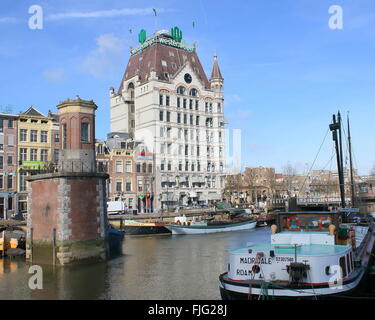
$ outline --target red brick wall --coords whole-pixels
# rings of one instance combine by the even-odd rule
[[[95,116],[90,114],[82,113],[68,113],[64,114],[60,114],[59,122],[60,124],[60,145],[61,147],[62,135],[62,124],[67,124],[67,149],[77,150],[79,149],[90,150],[95,150]],[[90,143],[81,143],[81,123],[83,122],[89,123],[90,133]]]
[[[99,216],[97,196],[100,194],[96,191],[96,187],[99,183],[98,179],[86,179],[78,180],[72,179],[67,181],[71,187],[71,212],[70,216],[71,220],[71,226],[72,233],[71,240],[80,240],[91,239],[99,237],[99,225],[98,220]]]
[[[100,192],[96,190],[99,183],[99,178],[68,178],[67,183],[71,188],[69,194],[64,195],[70,197],[70,211],[69,218],[71,222],[69,226],[71,233],[69,240],[84,240],[100,238],[99,203],[97,199]],[[32,193],[32,198],[30,207],[32,214],[33,239],[38,240],[47,240],[51,241],[53,238],[53,228],[59,229],[59,212],[60,202],[62,195],[58,187],[64,178],[54,178],[34,181],[31,183]]]
[[[53,238],[53,228],[58,229],[58,220],[57,209],[59,205],[58,200],[58,188],[60,181],[59,179],[51,179],[47,180],[41,180],[32,182],[32,201],[31,205],[32,215],[33,239],[51,241]]]

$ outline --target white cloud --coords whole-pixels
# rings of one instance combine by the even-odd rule
[[[61,13],[51,14],[46,17],[46,20],[51,20],[49,21],[56,20],[70,19],[85,18],[102,18],[120,16],[131,16],[150,15],[154,13],[152,8],[125,8],[121,9],[116,9],[106,10],[87,12],[73,12]],[[155,10],[160,13],[167,11],[165,9],[159,8]]]
[[[0,17],[0,23],[5,23],[3,24],[10,23],[15,23],[19,22],[19,19],[12,17]]]
[[[225,96],[227,97],[226,98],[227,102],[229,100],[231,102],[241,102],[242,100],[242,98],[237,94],[229,94]]]
[[[43,74],[44,77],[51,82],[56,83],[60,83],[64,80],[65,76],[65,72],[64,69],[60,68],[57,69],[49,70],[44,71]]]
[[[86,72],[98,78],[107,76],[112,74],[117,71],[118,67],[124,65],[125,53],[125,41],[117,37],[112,34],[105,34],[99,36],[96,40],[97,44],[97,48],[90,52],[88,56],[84,60],[82,64],[81,71]]]

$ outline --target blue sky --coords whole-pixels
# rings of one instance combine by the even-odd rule
[[[179,26],[187,43],[197,42],[197,50],[208,77],[211,71],[214,52],[217,52],[222,73],[225,79],[225,116],[229,123],[228,129],[242,129],[242,162],[244,166],[274,166],[280,171],[288,161],[302,171],[310,168],[325,134],[333,113],[340,109],[344,116],[350,111],[355,164],[361,174],[367,174],[375,160],[374,128],[375,112],[375,4],[373,0],[273,0],[221,1],[201,0],[181,1],[63,0],[2,0],[0,6],[0,106],[12,105],[14,112],[23,111],[31,105],[45,113],[67,98],[79,95],[85,99],[92,99],[100,106],[97,115],[97,138],[104,138],[109,130],[109,87],[118,87],[129,56],[129,45],[136,45],[138,31],[143,28],[150,33],[157,29],[169,29],[173,26]],[[43,30],[32,30],[28,27],[29,7],[36,4],[43,8],[44,18]],[[332,151],[331,135],[329,133],[313,169],[330,168]],[[327,12],[331,5],[340,5],[343,9],[343,30],[331,30],[327,24],[331,15]],[[157,7],[158,15],[156,20],[151,9]],[[133,29],[133,37],[128,30]]]

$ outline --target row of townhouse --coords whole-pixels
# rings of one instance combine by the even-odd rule
[[[134,141],[128,133],[114,132],[107,134],[107,141],[99,140],[96,141],[96,152],[97,170],[108,173],[110,177],[107,183],[107,193],[109,201],[121,201],[125,203],[126,208],[130,211],[134,211],[146,213],[154,212],[155,206],[155,193],[154,156],[141,141]]]
[[[28,174],[28,170],[42,168],[52,162],[57,163],[59,152],[59,136],[58,115],[50,112],[46,116],[33,107],[31,107],[24,112],[17,114],[0,113],[0,219],[4,219],[27,213],[27,190],[26,177]]]

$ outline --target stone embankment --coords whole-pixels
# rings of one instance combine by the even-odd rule
[[[115,215],[109,215],[109,220],[127,219],[128,220],[156,220],[169,222],[174,220],[174,218],[185,215],[187,217],[202,217],[214,215],[220,215],[228,212],[224,210],[217,210],[209,208],[210,209],[205,209],[197,209],[181,210],[177,212],[168,212],[150,213],[146,213],[134,215],[135,214]]]
[[[19,226],[26,226],[26,221],[12,220],[0,220],[0,228],[6,227]]]

